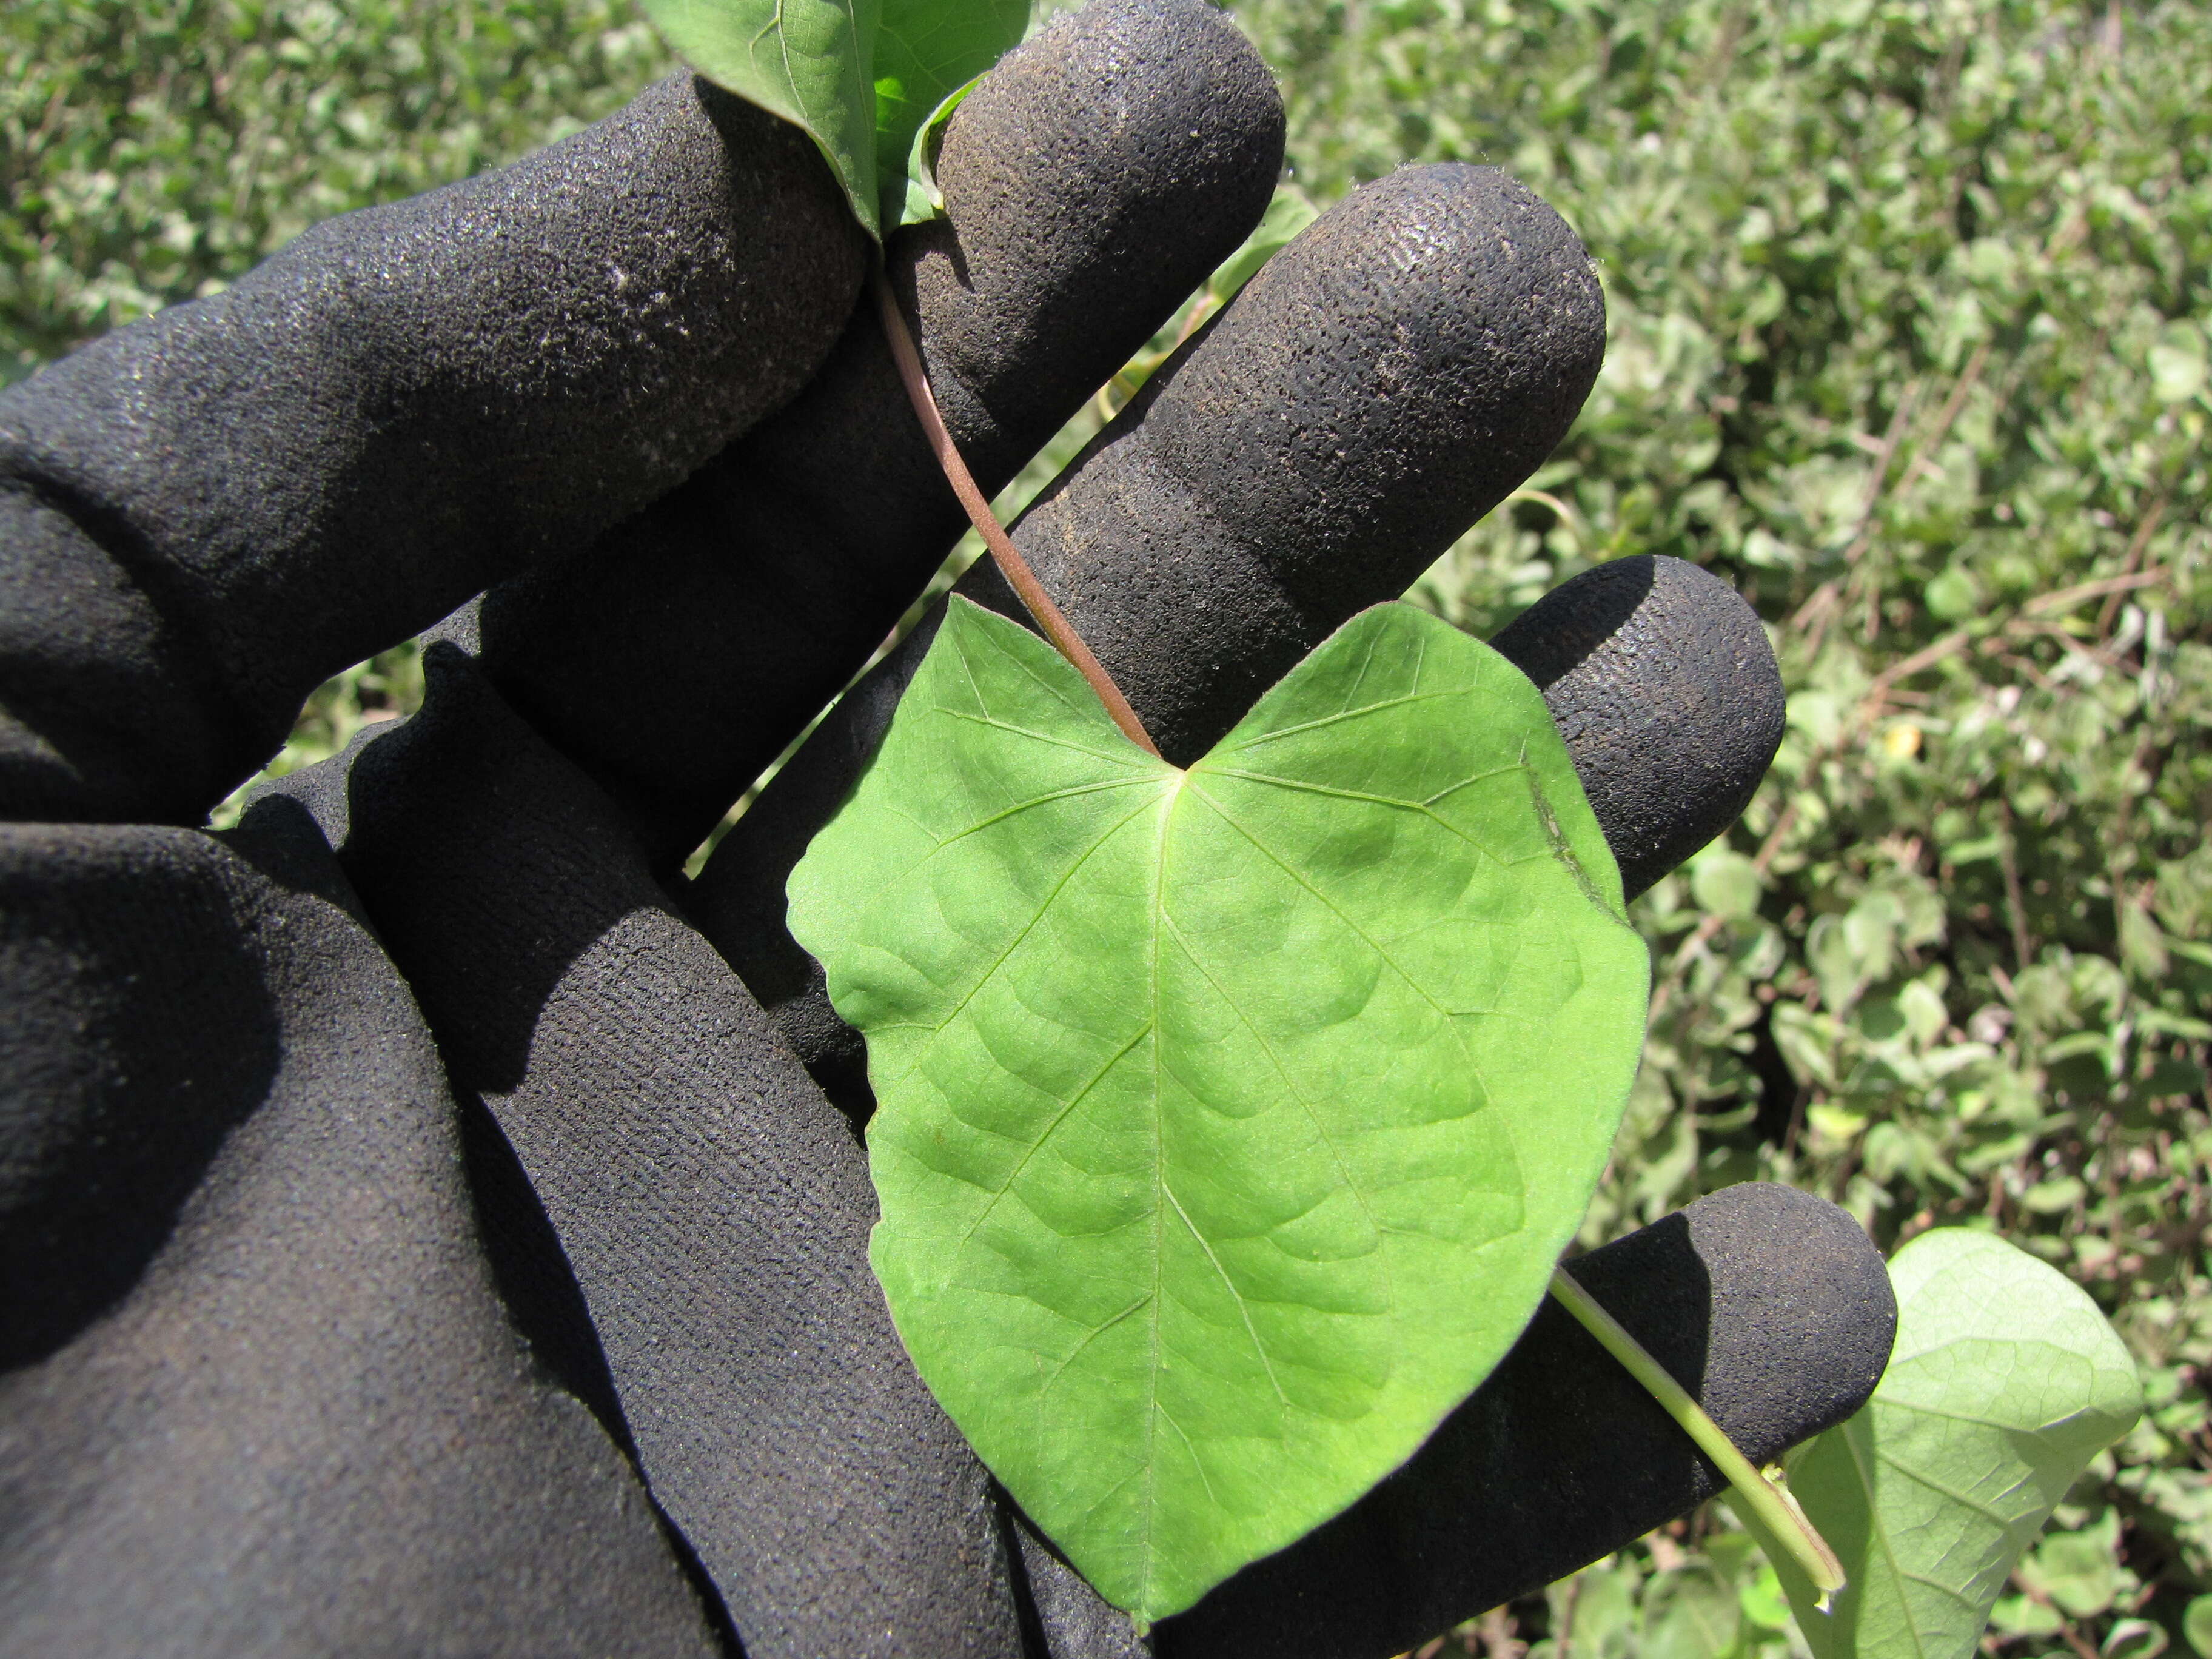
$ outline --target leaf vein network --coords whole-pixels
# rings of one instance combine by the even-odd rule
[[[1910,1480],[1990,1521],[2002,1528],[2008,1528],[2014,1523],[2001,1512],[1986,1504],[1956,1490],[1877,1448],[1874,1454],[1875,1461],[1894,1470]]]
[[[1854,1419],[1844,1425],[1844,1442],[1849,1450],[1870,1518],[1869,1533],[1877,1540],[1892,1576],[1902,1583],[1908,1576],[1896,1558],[1887,1528],[1881,1524],[1875,1495],[1875,1484],[1862,1442],[1867,1431],[1860,1419]],[[1909,1597],[1899,1597],[1901,1615],[1916,1653],[1926,1657],[1929,1645],[1913,1616]]]
[[[1161,1191],[1232,1297],[1250,1340],[1279,1401],[1288,1409],[1291,1404],[1276,1375],[1273,1362],[1259,1334],[1250,1311],[1250,1304],[1205,1236],[1195,1225],[1182,1203],[1164,1180]]]
[[[965,1245],[993,1212],[998,1202],[1006,1195],[1030,1161],[1066,1119],[1092,1091],[1107,1074],[1149,1034],[1149,1025],[1141,1027],[1098,1067],[1092,1076],[1076,1090],[1022,1155],[1004,1182],[992,1192],[988,1201],[962,1236],[960,1243]]]
[[[1241,753],[1262,745],[1388,708],[1419,702],[1466,696],[1469,694],[1462,690],[1408,694],[1338,711],[1334,714],[1264,732],[1240,742],[1230,753]]]
[[[1128,756],[1118,755],[1058,738],[988,715],[948,708],[936,710],[945,717],[994,728],[1052,746],[1065,749],[1107,763],[1147,773],[1152,769],[1142,763],[1145,757],[1133,747]]]
[[[1415,801],[1231,768],[1206,768],[1208,775],[1224,776],[1294,791],[1358,801],[1411,811],[1429,818],[1503,870],[1547,854],[1534,854],[1522,860],[1506,860],[1434,809],[1431,803],[1460,788],[1519,768],[1508,765],[1464,781],[1426,801]]]
[[[1066,871],[1010,942],[989,964],[976,981],[934,1027],[930,1028],[933,1037],[941,1035],[960,1016],[1046,916],[1054,902],[1085,866],[1116,833],[1145,810],[1141,805],[1104,830]],[[930,1045],[925,1044],[923,1054],[918,1054],[908,1072],[920,1065]]]
[[[1899,1576],[1903,1581],[1918,1584],[1935,1591],[1967,1608],[1970,1612],[1979,1613],[1979,1607],[1976,1601],[1957,1588],[1945,1584],[1924,1574],[1900,1571]]]
[[[1985,1428],[2008,1434],[2041,1434],[2051,1425],[2044,1425],[2027,1426],[1925,1405],[1885,1395],[1879,1402],[1884,1410],[1899,1410],[1944,1421],[1956,1422]]]
[[[1233,830],[1322,904],[1439,1015],[1445,1022],[1458,1038],[1462,1016],[1444,1007],[1413,975],[1336,903],[1224,809],[1218,801],[1194,783],[1194,791]],[[1461,1037],[1459,1045],[1471,1066],[1474,1061]]]
[[[1151,1293],[1139,1297],[1127,1306],[1087,1332],[1083,1338],[1053,1369],[1038,1388],[1037,1402],[1041,1411],[1044,1397],[1090,1345],[1152,1300]]]
[[[966,838],[1039,806],[1091,793],[1135,787],[1152,781],[1140,775],[1109,781],[1072,786],[1012,805],[935,843],[932,856]],[[899,812],[919,828],[923,827],[908,814]]]
[[[1219,1506],[1219,1499],[1211,1485],[1210,1477],[1194,1444],[1188,1432],[1171,1414],[1162,1411],[1160,1414],[1181,1439],[1200,1475],[1210,1501]]]
[[[1378,1238],[1388,1234],[1373,1212],[1366,1195],[1352,1176],[1342,1152],[1316,1109],[1300,1088],[1267,1038],[1200,959],[1191,941],[1163,905],[1161,921],[1176,940],[1187,957],[1251,1036],[1279,1077],[1287,1093],[1305,1112],[1336,1165],[1340,1180]],[[1383,1317],[1395,1317],[1395,1290],[1388,1253],[1380,1251],[1384,1293]]]

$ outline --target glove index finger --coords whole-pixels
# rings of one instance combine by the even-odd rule
[[[574,549],[667,489],[805,382],[844,325],[865,269],[866,243],[819,155],[799,131],[685,74],[653,87],[616,115],[504,170],[319,225],[229,289],[98,340],[0,397],[0,816],[192,822],[276,748],[307,692],[336,670],[424,628],[491,582]]]

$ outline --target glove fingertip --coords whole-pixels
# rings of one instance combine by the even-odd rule
[[[1376,1659],[1409,1649],[1467,1617],[1566,1576],[1725,1490],[1720,1474],[1646,1392],[1558,1304],[1546,1302],[1502,1364],[1402,1468],[1339,1516],[1285,1550],[1248,1567],[1155,1632],[1161,1659]],[[1773,1183],[1746,1183],[1720,1191],[1573,1261],[1572,1274],[1699,1402],[1748,1459],[1761,1464],[1856,1413],[1879,1382],[1896,1330],[1896,1307],[1881,1255],[1849,1214],[1818,1197]]]
[[[1780,744],[1786,700],[1774,653],[1755,611],[1725,582],[1697,565],[1662,555],[1615,560],[1580,574],[1546,596],[1490,641],[1541,690],[1620,870],[1626,896],[1634,898],[1726,829],[1746,808]]]

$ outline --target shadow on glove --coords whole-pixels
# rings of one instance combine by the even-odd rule
[[[622,1454],[518,1337],[484,1260],[441,1061],[413,1001],[361,916],[322,839],[295,804],[276,800],[226,839],[178,829],[69,825],[0,827],[0,1650],[32,1659],[94,1654],[401,1653],[496,1656],[714,1655],[719,1644]]]
[[[1154,1633],[1163,1659],[1386,1659],[1485,1609],[1557,1580],[1719,1493],[1727,1484],[1669,1417],[1573,1318],[1548,1297],[1504,1364],[1402,1468],[1344,1514],[1285,1551],[1247,1568]],[[1777,1184],[1733,1186],[1574,1261],[1573,1273],[1691,1393],[1755,1465],[1851,1415],[1872,1393],[1887,1361],[1897,1316],[1884,1262],[1856,1221],[1825,1201]]]

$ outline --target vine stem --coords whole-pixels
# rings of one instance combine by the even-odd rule
[[[1554,1267],[1549,1292],[1649,1393],[1718,1468],[1736,1496],[1783,1546],[1820,1592],[1820,1607],[1825,1611],[1846,1583],[1841,1563],[1780,1481],[1757,1470],[1701,1407],[1637,1340],[1562,1267]]]
[[[1048,639],[1080,673],[1123,734],[1156,758],[1160,752],[1121,690],[1044,589],[998,520],[966,466],[937,406],[915,340],[881,263],[877,264],[872,279],[884,331],[908,399],[944,473],[1000,570]]]

